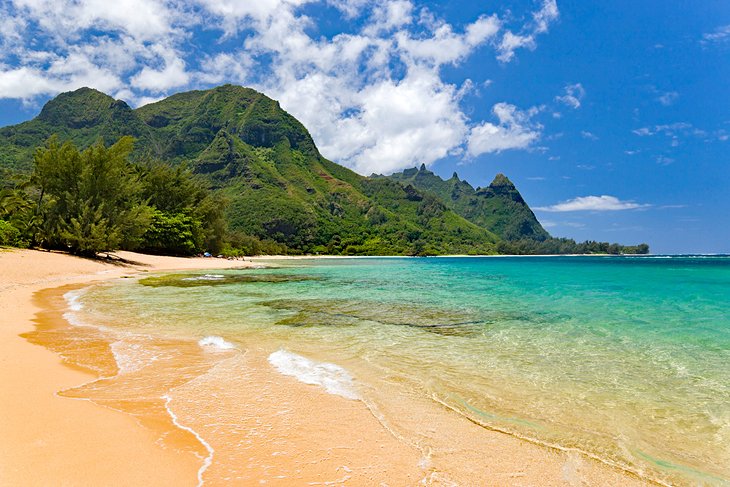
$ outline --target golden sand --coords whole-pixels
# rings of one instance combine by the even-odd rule
[[[61,317],[66,304],[61,296],[73,286],[147,270],[226,268],[250,263],[212,259],[181,259],[122,253],[134,265],[120,266],[44,252],[16,251],[0,253],[0,377],[3,385],[0,403],[0,485],[197,485],[199,474],[206,485],[526,485],[646,485],[643,481],[578,454],[545,448],[499,432],[483,429],[432,401],[406,398],[400,410],[371,411],[364,403],[328,394],[321,389],[279,374],[266,360],[271,351],[266,345],[210,355],[202,353],[196,343],[170,339],[155,344],[183,354],[178,364],[174,360],[145,372],[148,376],[135,376],[135,385],[118,372],[108,339],[95,328],[72,327]],[[185,401],[198,401],[197,409],[211,412],[204,418],[186,415]],[[377,417],[381,412],[391,419],[382,423]],[[175,389],[174,397],[163,397],[169,389]],[[203,374],[212,380],[190,380]],[[423,449],[423,444],[439,446],[432,450]],[[418,432],[404,437],[398,432]],[[226,380],[214,380],[218,372]]]

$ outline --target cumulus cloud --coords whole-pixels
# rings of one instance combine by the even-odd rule
[[[569,84],[564,87],[564,95],[555,97],[555,100],[568,106],[574,109],[580,108],[582,99],[585,95],[585,90],[580,82],[575,84]]]
[[[528,147],[539,138],[541,127],[537,124],[532,123],[531,118],[539,112],[539,108],[534,107],[526,111],[520,111],[516,106],[505,103],[498,103],[493,108],[493,113],[499,121],[498,125],[486,121],[473,127],[470,132],[468,140],[468,154],[474,157],[482,154],[498,152],[511,149],[524,149]]]
[[[130,81],[133,87],[154,92],[160,92],[185,85],[189,82],[190,76],[185,70],[185,62],[178,57],[174,57],[166,60],[162,68],[156,69],[146,66],[137,74],[132,77]]]
[[[536,210],[551,212],[597,211],[617,211],[644,208],[651,206],[647,204],[639,204],[632,201],[623,201],[613,196],[603,195],[601,196],[589,196],[579,197],[553,205],[544,207],[537,207]]]
[[[555,0],[544,0],[524,25],[508,30],[509,20],[487,12],[461,25],[448,23],[414,0],[257,0],[117,0],[111,3],[101,0],[9,0],[0,4],[0,98],[35,99],[88,85],[138,105],[158,100],[174,90],[208,87],[226,82],[249,85],[280,101],[282,107],[306,124],[323,154],[362,173],[395,171],[421,161],[428,164],[449,155],[476,155],[530,147],[541,135],[541,126],[533,120],[539,109],[522,110],[504,101],[493,106],[494,120],[472,120],[461,108],[462,99],[475,85],[470,79],[457,84],[445,80],[441,72],[444,66],[457,66],[480,49],[492,48],[497,59],[509,62],[519,48],[535,49],[537,36],[546,33],[559,14]],[[317,21],[306,7],[318,4],[335,8],[345,20],[344,31],[325,36],[318,32]],[[582,87],[571,95],[580,102]]]

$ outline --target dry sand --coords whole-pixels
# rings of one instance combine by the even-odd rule
[[[252,349],[242,357],[246,372],[236,386],[253,399],[240,407],[244,408],[237,431],[266,431],[258,437],[233,449],[231,444],[213,445],[218,453],[204,477],[205,485],[257,485],[265,479],[268,485],[393,485],[647,485],[641,480],[585,457],[535,445],[501,433],[483,429],[435,404],[410,404],[401,412],[405,426],[431,425],[428,435],[448,446],[426,460],[418,445],[401,441],[383,427],[363,403],[334,396],[275,372],[266,361],[265,352]],[[197,485],[204,450],[198,443],[190,448],[171,448],[161,437],[161,430],[128,414],[56,394],[94,379],[92,373],[65,365],[58,355],[19,336],[31,331],[49,317],[49,300],[38,300],[39,290],[112,278],[142,271],[224,268],[250,266],[251,262],[193,258],[189,259],[149,256],[124,252],[116,254],[134,264],[122,265],[82,259],[63,254],[31,251],[0,251],[0,485]],[[225,458],[239,458],[242,449],[246,450],[247,465],[236,465],[238,482],[226,481]],[[284,404],[286,414],[266,414]]]

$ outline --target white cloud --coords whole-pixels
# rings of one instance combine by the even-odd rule
[[[654,133],[650,128],[646,127],[641,127],[643,128],[636,129],[631,132],[635,134],[635,135],[642,136],[650,136],[654,134]]]
[[[662,94],[657,98],[660,103],[665,106],[669,106],[673,104],[679,97],[679,93],[675,91],[669,91],[671,92],[666,92]]]
[[[137,74],[131,78],[130,82],[133,87],[143,90],[147,90],[156,93],[162,92],[172,88],[183,86],[189,82],[190,76],[186,71],[184,60],[174,57],[166,60],[163,69],[156,69],[146,66]]]
[[[498,59],[503,62],[510,62],[514,57],[515,51],[520,48],[526,48],[533,51],[536,47],[536,38],[539,34],[543,34],[548,32],[550,24],[556,21],[559,16],[559,11],[557,5],[556,0],[543,0],[541,8],[532,14],[533,20],[530,24],[526,25],[518,35],[510,31],[506,31],[501,41],[498,45],[499,54]]]
[[[101,30],[127,33],[137,39],[148,41],[171,33],[173,29],[171,22],[183,14],[180,3],[169,1],[147,0],[115,0],[111,2],[104,0],[12,0],[13,5],[23,14],[19,18],[28,18],[38,22],[44,31],[51,33],[62,38],[68,38],[70,34],[75,34],[90,28]]]
[[[393,0],[388,2],[381,2],[375,6],[372,16],[372,24],[366,28],[365,32],[371,35],[379,33],[381,31],[388,31],[409,24],[413,21],[414,4],[409,0]]]
[[[209,87],[214,84],[237,83],[253,87],[276,99],[309,129],[324,156],[362,172],[390,172],[422,162],[429,164],[448,155],[475,155],[530,147],[540,138],[542,126],[532,120],[539,109],[522,110],[505,102],[492,107],[497,121],[471,120],[460,105],[465,95],[475,89],[470,79],[453,84],[442,75],[443,66],[456,66],[480,49],[490,47],[503,62],[512,59],[519,47],[535,48],[537,36],[546,32],[559,15],[555,0],[543,0],[524,26],[508,31],[498,16],[487,12],[464,24],[451,25],[414,0],[247,0],[86,0],[7,0],[0,7],[0,97],[29,100],[89,85],[138,105],[155,101],[177,89]],[[303,7],[317,4],[335,7],[347,21],[345,31],[326,36],[319,34],[315,20]]]
[[[535,210],[550,212],[596,211],[617,211],[644,208],[651,206],[647,204],[639,204],[632,201],[623,201],[613,196],[603,195],[601,196],[589,196],[579,197],[553,205],[545,207],[539,207]]]
[[[564,104],[574,109],[580,108],[582,99],[585,95],[585,90],[580,82],[575,84],[569,84],[564,87],[564,95],[555,97],[555,100]]]
[[[581,136],[586,139],[593,140],[595,140],[594,141],[599,139],[599,137],[589,131],[581,131]]]
[[[474,157],[486,153],[492,153],[512,149],[524,149],[528,147],[539,138],[541,127],[531,122],[531,118],[538,113],[539,108],[533,108],[527,111],[520,111],[513,105],[505,103],[498,103],[493,108],[493,113],[499,119],[499,124],[484,122],[472,128],[468,140],[468,154]]]
[[[714,31],[710,33],[704,33],[701,43],[705,44],[725,42],[730,40],[730,24],[723,26],[719,27]]]
[[[635,134],[642,137],[651,136],[658,134],[663,134],[669,137],[676,138],[677,134],[680,134],[686,136],[692,135],[701,137],[707,134],[703,131],[697,131],[699,129],[689,130],[693,128],[692,124],[684,122],[677,122],[669,124],[662,124],[651,127],[643,127],[631,131]]]
[[[94,65],[81,55],[70,55],[69,57],[55,59],[45,71],[31,67],[21,67],[0,72],[0,98],[18,98],[27,100],[39,94],[44,94],[48,95],[75,89],[82,86],[89,86],[104,91],[114,91],[122,85],[121,80],[109,71]]]
[[[424,61],[437,66],[450,63],[455,63],[461,60],[473,51],[473,49],[492,37],[499,31],[500,23],[496,16],[482,17],[473,23],[468,25],[465,33],[461,34],[454,33],[450,25],[444,24],[435,29],[432,36],[427,38],[418,38],[407,32],[403,31],[399,32],[396,37],[399,48],[411,59],[417,61]]]
[[[231,53],[219,53],[214,56],[209,56],[202,60],[201,64],[201,68],[196,75],[199,81],[206,84],[235,83],[245,83],[250,69],[253,67],[254,63],[250,56],[245,52],[233,52]]]

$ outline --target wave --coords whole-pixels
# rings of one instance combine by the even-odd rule
[[[197,473],[198,483],[198,487],[201,487],[204,483],[204,479],[203,477],[205,472],[212,464],[215,451],[209,443],[193,429],[180,423],[180,422],[177,416],[172,410],[170,406],[172,399],[170,395],[166,394],[161,398],[165,400],[165,408],[171,418],[174,425],[180,429],[188,432],[194,435],[207,451],[208,455],[203,459],[203,463]]]
[[[86,294],[88,288],[83,288],[66,292],[63,297],[67,304],[68,311],[63,314],[63,318],[69,323],[74,326],[85,326],[86,324],[80,319],[79,314],[83,309],[84,307],[80,300],[83,295]]]
[[[220,350],[229,350],[238,349],[235,345],[227,341],[219,336],[207,336],[198,341],[198,344],[202,347],[209,347],[214,348]]]
[[[269,363],[277,369],[281,374],[294,377],[304,383],[323,387],[328,393],[350,399],[360,399],[354,388],[352,376],[343,368],[335,364],[329,363],[316,362],[304,357],[282,349],[271,354],[268,359]]]
[[[216,281],[225,279],[225,275],[215,274],[206,274],[199,276],[184,278],[181,280],[185,281]]]

